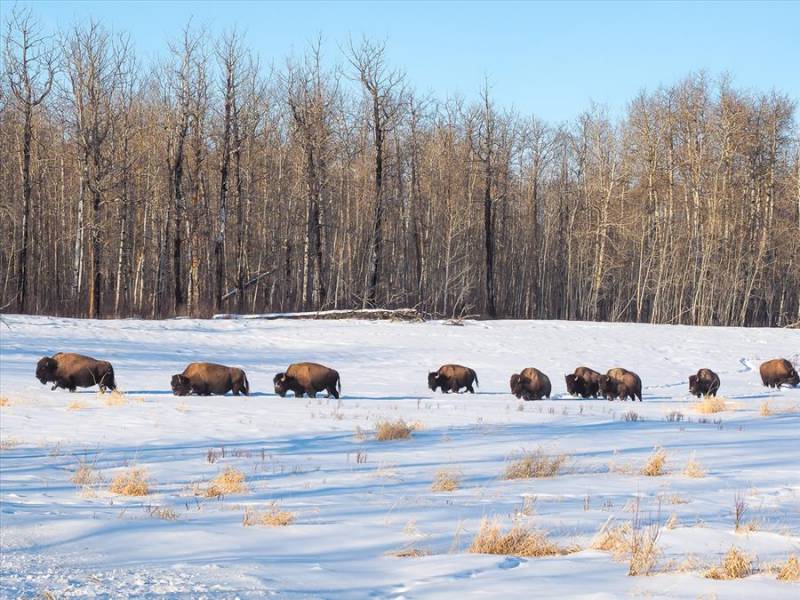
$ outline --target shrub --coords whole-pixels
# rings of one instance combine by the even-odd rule
[[[526,557],[541,557],[567,554],[570,550],[560,547],[548,539],[545,534],[525,527],[519,524],[514,524],[509,531],[503,533],[497,520],[484,518],[481,522],[479,531],[468,550],[469,553],[512,555]]]
[[[713,567],[705,573],[705,577],[710,579],[721,580],[740,579],[746,577],[752,573],[751,561],[749,557],[733,546],[726,554],[720,565]]]
[[[436,474],[433,482],[431,486],[432,491],[437,492],[448,492],[458,490],[460,483],[460,472],[449,470],[439,470]]]
[[[217,497],[231,494],[247,492],[244,473],[232,467],[226,467],[223,471],[214,478],[205,492],[206,497]]]
[[[94,472],[93,465],[85,462],[81,461],[76,469],[70,478],[71,482],[78,486],[84,487],[89,486],[101,480],[100,476]]]
[[[128,496],[145,496],[149,494],[149,483],[146,472],[143,468],[135,467],[121,473],[114,477],[109,488],[112,493]]]
[[[551,457],[544,453],[543,448],[538,448],[534,451],[522,451],[521,455],[508,464],[505,471],[504,478],[508,480],[519,479],[540,478],[557,476],[568,457],[567,455],[555,455]]]

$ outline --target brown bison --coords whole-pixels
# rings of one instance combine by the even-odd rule
[[[181,374],[172,375],[171,387],[175,396],[185,396],[193,393],[199,395],[224,395],[231,390],[236,397],[240,394],[249,395],[249,384],[245,372],[241,369],[212,363],[201,362],[197,363],[190,363]]]
[[[283,398],[287,391],[292,391],[296,397],[301,397],[304,393],[314,398],[317,392],[324,390],[338,400],[341,390],[341,384],[340,377],[337,371],[316,363],[304,362],[290,365],[285,372],[277,373],[273,379],[275,392]]]
[[[116,386],[113,367],[109,362],[74,353],[64,353],[60,352],[50,357],[43,357],[38,361],[36,371],[36,378],[43,384],[55,382],[51,389],[63,388],[73,392],[78,387],[89,387],[97,385],[102,392],[109,390],[115,390]]]
[[[597,397],[599,390],[599,383],[600,373],[597,372],[587,367],[579,367],[570,375],[565,376],[568,392],[573,395],[579,395],[584,398],[593,397]]]
[[[428,385],[431,390],[435,392],[440,387],[443,393],[454,392],[459,392],[462,387],[471,393],[475,393],[472,386],[473,382],[478,386],[478,377],[474,370],[458,365],[448,364],[441,366],[437,371],[428,373]]]
[[[631,400],[642,400],[642,387],[641,380],[638,375],[634,373],[621,368],[615,368],[609,370],[605,375],[601,375],[599,379],[599,389],[605,398],[611,400],[617,398],[624,399],[631,398]]]
[[[797,372],[788,360],[780,358],[767,361],[761,364],[759,369],[763,385],[778,388],[782,385],[787,385],[796,386],[800,382],[800,378]]]
[[[696,374],[689,377],[689,390],[692,395],[699,397],[708,395],[715,396],[720,386],[720,380],[718,375],[710,369],[704,368],[700,368]]]
[[[527,401],[534,400],[539,400],[545,397],[549,398],[551,391],[551,384],[549,378],[544,373],[533,367],[524,369],[521,373],[512,375],[510,381],[511,392],[518,398],[523,398]]]

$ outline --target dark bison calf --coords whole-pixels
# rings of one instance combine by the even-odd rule
[[[700,368],[696,374],[689,377],[689,389],[691,394],[698,397],[709,395],[715,396],[720,386],[720,380],[718,375],[710,369],[704,368]]]
[[[760,373],[763,385],[778,388],[782,385],[787,385],[796,386],[800,382],[800,378],[797,372],[788,360],[780,358],[781,359],[774,359],[764,362],[760,367]]]
[[[621,399],[642,400],[642,387],[641,380],[638,375],[634,373],[621,368],[615,368],[609,370],[605,375],[601,375],[599,379],[599,388],[604,397],[610,400],[617,398]]]
[[[249,395],[249,383],[245,373],[242,369],[211,363],[202,362],[189,364],[181,374],[172,375],[171,384],[174,395],[185,396],[193,393],[199,395],[223,395],[231,390],[236,397],[240,394]]]
[[[437,371],[428,373],[428,386],[434,392],[440,387],[443,393],[454,392],[459,392],[462,387],[471,393],[475,393],[472,386],[473,382],[478,386],[478,379],[475,371],[467,367],[451,364],[441,366]]]
[[[341,390],[341,383],[339,373],[335,370],[316,363],[304,362],[290,365],[285,372],[277,373],[273,379],[275,392],[283,398],[287,391],[292,391],[297,398],[307,393],[311,398],[315,397],[317,392],[324,390],[338,400]]]
[[[549,398],[551,391],[551,384],[549,378],[543,373],[535,368],[526,368],[521,373],[512,375],[510,381],[510,387],[513,394],[518,398],[523,398],[527,401],[534,400],[539,400],[545,397]]]
[[[36,378],[43,384],[55,382],[51,389],[63,388],[73,392],[78,387],[90,387],[98,384],[100,391],[115,390],[116,386],[113,367],[109,362],[74,353],[64,353],[60,352],[50,357],[43,357],[38,361],[36,371]]]
[[[586,367],[578,367],[572,374],[564,376],[566,383],[568,392],[573,395],[578,395],[584,398],[593,397],[597,397],[599,390],[599,383],[600,373]]]

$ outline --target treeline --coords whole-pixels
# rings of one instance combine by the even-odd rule
[[[569,123],[556,125],[497,107],[484,83],[478,102],[427,97],[416,93],[379,44],[366,40],[346,44],[336,68],[324,67],[319,44],[271,69],[258,61],[235,32],[215,40],[192,26],[170,43],[154,66],[140,64],[125,37],[114,37],[98,23],[81,24],[52,38],[44,36],[29,12],[15,11],[7,21],[0,116],[1,290],[4,311],[96,317],[206,315],[216,312],[255,312],[367,307],[416,307],[431,314],[731,325],[783,325],[800,320],[800,163],[794,101],[776,92],[754,93],[699,74],[632,99],[622,117],[613,119],[596,106]]]

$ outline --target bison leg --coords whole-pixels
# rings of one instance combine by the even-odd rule
[[[335,387],[336,386],[330,386],[326,388],[329,395],[329,396],[332,395],[335,399],[339,399],[339,395]]]
[[[473,388],[472,384],[468,384],[466,387],[467,391],[470,393],[474,394],[475,392]]]

